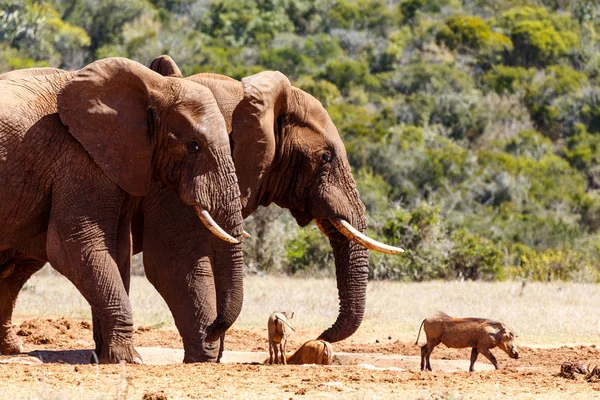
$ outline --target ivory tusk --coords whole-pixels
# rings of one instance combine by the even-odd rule
[[[242,236],[244,239],[247,238],[251,237],[251,235],[249,233],[244,230],[243,229]]]
[[[344,219],[336,217],[337,218],[329,218],[330,222],[334,225],[336,229],[349,239],[369,249],[387,254],[400,254],[404,252],[403,249],[381,243],[367,236],[360,232]]]
[[[234,244],[239,244],[240,242],[236,239],[231,236],[220,227],[213,219],[207,211],[198,205],[193,205],[194,209],[196,213],[199,218],[203,223],[214,235],[227,242]]]

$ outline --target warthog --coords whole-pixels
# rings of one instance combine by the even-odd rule
[[[430,356],[434,348],[441,343],[451,348],[472,348],[471,357],[470,372],[474,371],[474,365],[479,353],[488,358],[497,370],[499,364],[490,349],[498,347],[507,353],[510,357],[515,359],[519,358],[518,348],[514,342],[514,336],[503,323],[481,318],[454,318],[442,313],[423,319],[415,345],[418,344],[421,328],[424,328],[427,339],[427,343],[421,347],[421,370],[431,370],[430,361]]]
[[[270,355],[269,362],[271,365],[273,362],[273,352],[275,356],[275,364],[279,364],[279,351],[281,351],[281,362],[286,365],[286,349],[288,337],[294,329],[292,327],[289,322],[294,316],[294,312],[273,312],[269,318],[268,323],[268,328],[269,350]]]
[[[322,340],[310,340],[302,345],[299,349],[287,358],[287,363],[296,365],[305,364],[309,364],[330,365],[333,360],[333,353],[332,346],[329,342]]]

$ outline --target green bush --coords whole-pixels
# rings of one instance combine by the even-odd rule
[[[528,69],[521,67],[514,67],[498,65],[481,77],[481,83],[483,87],[494,91],[499,94],[520,92],[524,92],[535,75],[536,71],[533,69]]]
[[[332,275],[335,270],[334,259],[330,244],[326,236],[318,229],[314,225],[298,230],[297,236],[286,241],[284,245],[285,249],[285,256],[287,264],[285,271],[290,274],[295,275],[300,274],[313,275],[317,274],[328,275]]]
[[[536,252],[521,246],[519,261],[519,265],[508,270],[512,278],[523,278],[534,281],[550,282],[556,280],[566,281],[570,280],[580,272],[585,261],[582,256],[566,248],[549,249],[542,252]]]
[[[529,202],[533,201],[544,207],[550,207],[564,202],[577,203],[585,192],[586,185],[583,177],[562,158],[553,154],[547,154],[538,160],[534,158],[521,156],[516,157],[506,153],[481,151],[478,156],[480,167],[490,170],[504,171],[524,183],[526,182],[528,198],[523,200]]]
[[[297,78],[301,75],[310,73],[315,67],[312,61],[307,57],[295,49],[286,47],[273,49],[273,48],[264,49],[260,50],[258,62],[264,69],[271,70],[277,70],[285,74],[291,79]]]
[[[488,24],[479,17],[467,15],[454,15],[446,19],[445,23],[440,29],[436,35],[436,41],[440,44],[444,44],[448,47],[453,50],[476,52],[497,52],[505,50],[508,51],[512,50],[513,45],[510,39],[501,33],[493,32]]]
[[[461,71],[451,65],[443,64],[415,63],[414,64],[404,65],[399,67],[389,81],[383,82],[383,86],[392,88],[396,91],[405,94],[410,94],[418,92],[438,93],[442,92],[446,93],[451,92],[463,92],[471,90],[474,85],[472,77],[467,73]]]
[[[490,280],[502,280],[504,276],[503,260],[504,256],[499,246],[484,238],[474,235],[463,229],[452,232],[451,239],[454,245],[449,255],[447,273],[446,279]]]
[[[335,85],[325,80],[314,80],[308,76],[304,76],[294,82],[294,85],[307,92],[320,100],[324,107],[326,108],[335,103],[336,103],[340,95],[339,91]]]
[[[579,41],[578,27],[568,16],[548,13],[543,7],[515,7],[502,14],[498,21],[498,26],[505,29],[513,44],[513,50],[507,53],[507,61],[512,65],[520,65],[526,67],[536,66],[543,67],[554,63],[569,53],[570,49],[578,45]]]
[[[348,91],[351,86],[370,85],[376,85],[377,83],[374,77],[370,76],[368,65],[366,61],[343,60],[339,61],[330,61],[325,67],[325,71],[321,73],[320,77],[329,81],[335,85],[343,93]]]

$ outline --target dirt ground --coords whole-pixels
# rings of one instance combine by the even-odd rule
[[[493,350],[501,366],[499,371],[490,370],[491,365],[481,356],[475,365],[476,373],[467,373],[470,349],[449,349],[441,345],[432,354],[433,373],[419,371],[419,348],[412,343],[388,336],[377,339],[355,336],[348,340],[334,344],[334,352],[339,355],[337,362],[345,365],[317,366],[275,366],[231,363],[186,365],[176,363],[167,365],[76,365],[60,363],[25,364],[31,357],[0,357],[0,398],[69,399],[73,398],[104,399],[251,398],[280,398],[284,399],[335,398],[366,399],[395,398],[426,399],[513,398],[579,398],[583,399],[600,398],[600,379],[588,382],[581,375],[572,380],[559,377],[561,363],[567,361],[582,361],[593,367],[600,364],[600,350],[594,346],[565,346],[553,348],[535,348],[520,344],[521,358],[515,361],[498,349]],[[88,321],[60,319],[29,319],[16,326],[27,353],[41,350],[70,351],[93,348],[91,325]],[[268,352],[266,332],[232,329],[226,337],[226,350],[232,354],[236,352]],[[134,344],[139,347],[182,349],[181,339],[176,331],[138,327],[134,334]],[[297,332],[291,338],[287,349],[293,350],[320,332]],[[377,367],[382,361],[388,360],[388,368]]]

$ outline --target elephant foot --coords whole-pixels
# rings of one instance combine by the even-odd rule
[[[220,361],[220,344],[219,340],[213,342],[193,343],[194,344],[184,341],[184,363],[198,363],[202,362],[209,363],[216,363]]]
[[[3,339],[0,343],[0,354],[5,355],[11,355],[21,353],[23,349],[21,341],[12,329],[11,327],[6,333]]]
[[[144,364],[141,356],[135,349],[131,343],[127,343],[125,344],[113,344],[106,347],[101,351],[97,359],[99,363],[104,364],[112,364],[119,363],[124,360],[126,363],[139,364]],[[94,363],[94,356],[92,356],[92,360]]]

